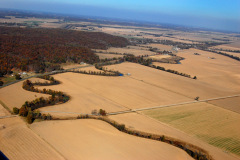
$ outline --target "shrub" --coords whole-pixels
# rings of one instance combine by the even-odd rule
[[[198,101],[199,99],[199,97],[197,97],[194,99]]]
[[[102,109],[100,109],[99,112],[100,115],[105,116],[106,116],[106,111]]]
[[[21,78],[21,76],[19,74],[15,74],[15,76],[16,80],[20,80]]]
[[[32,123],[34,119],[33,116],[33,112],[31,111],[29,111],[27,117],[27,121],[30,125]]]
[[[0,81],[0,86],[2,86],[4,84],[3,81]]]
[[[165,140],[165,136],[164,135],[160,137],[160,140],[164,142]]]
[[[196,75],[195,77],[194,75],[193,79],[197,79]]]
[[[15,114],[19,114],[19,109],[15,107],[13,109],[13,113]]]
[[[26,117],[28,115],[28,111],[27,107],[23,106],[22,106],[19,111],[19,115],[22,116]]]
[[[120,125],[119,124],[117,128],[121,131],[124,131],[125,129],[125,125],[123,124]]]

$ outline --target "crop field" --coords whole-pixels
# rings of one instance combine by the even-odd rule
[[[166,135],[177,139],[182,140],[203,148],[207,150],[213,157],[214,159],[219,160],[226,160],[226,159],[231,160],[235,160],[239,159],[237,158],[231,154],[223,152],[222,149],[217,148],[199,139],[198,137],[192,136],[187,133],[182,131],[175,127],[168,124],[152,118],[142,113],[136,112],[138,113],[132,113],[113,115],[109,117],[109,118],[114,120],[120,123],[127,125],[125,126],[134,130],[137,130],[150,133],[161,135]]]
[[[14,117],[16,118],[10,118],[0,119],[0,149],[9,159],[14,160],[19,160],[34,159],[39,160],[46,159],[46,157],[49,159],[56,160],[60,160],[64,159],[64,158],[44,141],[30,129],[26,126],[24,121],[18,117]]]
[[[165,51],[163,50],[170,51],[171,51],[173,47],[173,46],[166,45],[160,44],[148,44],[143,46],[149,47],[156,48],[160,50],[161,51]]]
[[[215,48],[217,48],[222,49],[220,48],[224,49],[235,50],[239,50],[240,48],[240,40],[234,42],[233,43],[220,45],[213,47]]]
[[[157,109],[155,110],[143,111],[143,113],[158,120],[176,128],[184,132],[200,139],[212,145],[220,148],[224,150],[235,154],[240,156],[240,131],[239,127],[240,121],[240,114],[220,108],[207,103],[202,102],[202,103],[184,105],[165,108]]]
[[[240,114],[240,97],[231,97],[233,98],[222,99],[210,101],[208,101],[208,103],[221,107],[225,109],[227,109]]]
[[[106,50],[102,50],[102,51],[107,52],[113,52],[120,53],[124,54],[124,53],[128,54],[132,54],[136,56],[145,55],[154,55],[155,53],[156,52],[152,52],[144,49],[142,50],[137,49],[125,48],[112,48],[114,47],[110,48]]]
[[[84,65],[71,63],[69,64],[65,63],[67,64],[63,64],[60,66],[64,69],[69,69],[74,68],[81,67]]]
[[[3,75],[1,79],[4,83],[15,81],[14,73],[25,72],[20,69],[27,70],[25,76],[37,75],[39,71],[53,73],[58,63],[64,69],[76,68],[75,71],[87,71],[83,73],[64,72],[51,75],[58,83],[51,81],[53,85],[34,85],[35,89],[51,89],[43,92],[48,94],[42,94],[22,89],[23,81],[4,87],[0,89],[0,150],[11,160],[35,160],[41,159],[60,160],[64,159],[79,160],[84,159],[125,160],[194,160],[184,150],[164,142],[162,136],[180,141],[184,149],[194,145],[206,151],[215,160],[240,160],[240,68],[239,61],[226,56],[206,51],[208,48],[223,49],[221,52],[240,57],[240,53],[223,50],[240,50],[239,33],[227,33],[178,27],[170,26],[155,26],[151,24],[144,25],[125,22],[118,23],[117,21],[88,19],[82,18],[78,21],[77,17],[53,18],[16,18],[12,15],[0,19],[4,31],[2,35],[4,52],[10,55],[3,58],[0,76]],[[126,61],[118,64],[102,66],[108,71],[118,71],[124,75],[111,75],[95,74],[106,71],[94,68],[99,61],[116,62],[115,58],[122,58],[125,54],[132,54],[137,57],[126,57]],[[10,29],[17,30],[16,35],[9,31],[10,26],[18,26],[23,29],[25,28],[34,35],[34,41],[29,38],[13,38],[23,34],[22,30],[15,27]],[[112,125],[104,121],[93,119],[84,119],[94,113],[97,117],[113,119],[116,123]],[[34,43],[19,49],[15,48],[22,45],[15,44],[15,39],[24,40],[22,44]],[[41,97],[50,97],[46,100],[40,99],[26,105],[26,110],[21,106],[27,101],[31,101]],[[169,55],[156,53],[163,50],[170,51],[180,57]],[[8,110],[12,111],[14,107],[21,108],[19,115],[13,115]],[[40,78],[30,78],[31,82],[51,82]],[[113,126],[117,123],[122,124],[125,130],[120,131]],[[148,138],[141,138],[137,131],[149,133]],[[149,58],[160,61],[151,63],[145,61]],[[156,136],[150,134],[161,135],[160,140],[153,140]],[[25,88],[35,91],[30,83]],[[106,115],[100,113],[100,109],[106,111]],[[45,28],[59,28],[59,30],[50,30]],[[157,40],[165,40],[166,44],[175,45],[162,45],[163,41]],[[40,56],[35,55],[39,49]],[[41,47],[30,47],[36,44]],[[136,56],[144,56],[143,60]],[[5,39],[9,34],[10,40]],[[175,59],[183,57],[181,61]],[[174,50],[178,48],[191,48]],[[22,118],[23,112],[27,113]],[[49,52],[48,47],[53,49]],[[167,40],[180,43],[173,43]],[[53,47],[48,45],[53,43]],[[17,55],[13,59],[12,55]],[[27,37],[32,34],[26,34]],[[99,59],[93,53],[98,55]],[[154,109],[150,107],[158,107]]]
[[[214,98],[219,97],[232,95],[239,94],[239,84],[240,82],[235,80],[236,79],[229,80],[229,76],[225,78],[226,79],[225,84],[220,87],[216,83],[217,77],[214,78],[215,81],[210,84],[210,85],[207,83],[200,80],[196,80],[184,77],[166,72],[134,63],[133,63],[126,62],[121,64],[108,66],[109,69],[112,69],[117,70],[123,73],[129,73],[132,75],[128,78],[137,80],[143,83],[167,90],[189,98],[193,99],[198,96],[202,99]],[[229,81],[233,83],[230,85],[227,84],[226,81],[228,82]],[[232,75],[232,77],[236,77],[236,75]],[[220,78],[224,80],[224,76]]]
[[[202,51],[194,49],[190,49],[188,50],[184,50],[179,52],[177,55],[182,57],[186,59],[181,61],[180,60],[181,64],[177,64],[157,63],[159,62],[152,63],[157,66],[159,65],[168,69],[172,69],[185,73],[195,76],[197,76],[198,81],[204,82],[209,84],[209,86],[216,85],[220,88],[225,87],[232,90],[233,91],[240,91],[240,66],[238,61],[224,56],[213,53],[207,52]],[[194,55],[194,53],[197,53],[201,55]],[[214,56],[214,59],[209,58]]]
[[[0,100],[12,111],[13,108],[15,107],[20,108],[25,102],[26,101],[30,101],[40,97],[48,97],[49,95],[42,94],[38,93],[34,93],[29,91],[27,91],[22,88],[22,83],[23,83],[22,81],[11,85],[7,87],[1,88],[0,91]],[[40,79],[36,78],[32,79],[29,80],[44,82],[45,80]]]
[[[62,82],[63,83],[55,86],[39,87],[40,88],[49,88],[55,90],[60,90],[66,93],[72,97],[69,102],[63,104],[41,108],[40,111],[59,111],[63,112],[90,113],[95,109],[103,109],[109,112],[115,112],[119,111],[132,109],[137,108],[142,108],[152,106],[156,106],[166,104],[177,103],[184,102],[190,100],[190,99],[178,94],[167,91],[162,89],[125,76],[121,77],[114,77],[100,76],[88,75],[76,73],[64,73],[62,74],[54,75],[54,78]],[[112,69],[108,66],[107,68]]]
[[[155,56],[151,56],[147,57],[147,59],[151,59],[158,60],[165,58],[170,58],[172,56],[168,55],[153,55]]]
[[[123,55],[112,54],[102,53],[96,53],[99,57],[100,59],[111,58],[116,58],[123,57]]]
[[[65,157],[68,159],[114,159],[118,160],[125,159],[149,159],[156,160],[158,159],[167,160],[171,159],[188,160],[192,159],[187,153],[182,150],[162,142],[150,140],[129,135],[121,132],[116,129],[109,124],[102,121],[96,120],[68,120],[66,121],[57,121],[41,122],[35,123],[31,125],[31,129],[41,136],[42,138],[50,144]],[[63,130],[67,130],[67,132],[63,132]]]

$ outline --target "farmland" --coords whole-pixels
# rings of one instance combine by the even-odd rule
[[[113,112],[132,109],[137,108],[143,108],[149,106],[154,106],[162,104],[169,104],[173,102],[177,103],[182,102],[189,100],[188,98],[170,92],[144,83],[128,77],[109,77],[89,75],[84,75],[76,73],[65,73],[63,74],[59,74],[54,76],[54,78],[62,82],[62,84],[56,86],[40,87],[38,88],[50,88],[54,90],[60,90],[65,92],[71,96],[71,100],[67,103],[59,105],[47,107],[40,110],[45,111],[57,111],[66,112],[87,113],[91,113],[92,110],[101,108],[109,112]],[[94,101],[90,101],[90,99],[94,99]]]
[[[193,104],[186,105],[167,108],[155,109],[157,110],[144,111],[143,113],[160,121],[168,124],[198,138],[210,144],[223,149],[229,152],[240,155],[240,150],[239,145],[240,139],[239,134],[240,136],[240,131],[238,126],[240,122],[240,118],[239,114],[205,103],[199,103]]]
[[[33,75],[45,73],[50,74],[58,83],[52,84],[44,83],[50,81],[39,78],[30,78],[29,90],[23,89],[24,80],[8,86],[0,87],[0,150],[10,159],[151,159],[182,160],[194,158],[185,149],[190,146],[197,146],[214,160],[239,160],[240,156],[240,95],[240,66],[238,61],[229,57],[217,54],[208,49],[222,49],[235,51],[222,51],[232,55],[238,55],[239,45],[239,33],[225,33],[209,31],[189,30],[182,28],[135,25],[129,24],[104,21],[84,20],[79,21],[69,18],[17,18],[13,16],[0,19],[0,23],[5,20],[1,36],[4,43],[1,43],[5,56],[0,62],[6,66],[1,66],[5,76],[0,79],[4,81],[15,81],[12,71],[21,71],[22,65]],[[122,130],[109,122],[88,118],[94,115],[115,121],[131,131]],[[28,113],[24,117],[10,113],[14,107],[21,108],[25,105]],[[171,57],[183,57],[177,64],[155,61]],[[68,100],[54,103],[56,99],[56,91],[61,91],[61,95],[67,95]],[[51,99],[50,103],[40,104],[40,97]],[[34,104],[41,106],[37,109],[31,108],[29,102],[34,100]],[[36,113],[42,114],[38,118],[34,117],[28,123],[28,118]],[[171,138],[177,141],[164,142],[163,137]],[[130,53],[136,57],[133,61],[127,60]],[[115,75],[103,75],[112,71],[120,71]],[[8,27],[16,22],[22,27]],[[141,132],[147,133],[148,137],[138,134]],[[175,73],[182,73],[190,75],[189,77]],[[106,115],[100,114],[101,110],[106,111]],[[154,140],[154,135],[158,135],[161,137]],[[100,70],[103,64],[106,70]],[[180,147],[174,142],[181,142]],[[149,60],[148,65],[142,62]],[[36,43],[40,37],[41,43]],[[61,69],[64,73],[57,73]],[[43,28],[30,28],[34,26]],[[20,38],[15,40],[17,34]],[[164,70],[156,67],[164,67]],[[38,81],[38,85],[32,84]],[[45,67],[40,70],[39,66]],[[17,41],[20,45],[15,45]],[[36,44],[36,49],[32,46]],[[18,52],[19,48],[22,53]]]
[[[155,54],[155,53],[145,49],[139,50],[140,49],[126,48],[115,48],[113,47],[106,50],[102,50],[100,51],[109,52],[118,53],[125,54],[123,53],[128,54],[132,54],[136,56],[145,55],[151,55]]]
[[[39,160],[44,159],[48,156],[48,159],[58,160],[65,159],[35,133],[30,129],[26,126],[22,119],[18,117],[15,118],[12,118],[0,119],[0,143],[1,141],[0,150],[10,159],[18,159],[22,160],[29,159],[34,159]]]
[[[31,128],[45,140],[69,159],[136,159],[134,158],[141,159],[167,159],[193,159],[181,150],[164,143],[144,139],[124,134],[114,128],[108,124],[101,121],[93,120],[75,120],[73,121],[61,121],[41,122],[33,124]],[[62,132],[62,130],[66,130],[69,132]],[[107,150],[109,152],[104,152]]]

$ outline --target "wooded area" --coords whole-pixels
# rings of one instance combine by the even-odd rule
[[[76,63],[84,62],[89,63],[94,63],[99,61],[98,56],[93,53],[90,49],[106,49],[109,47],[124,47],[129,44],[128,40],[122,37],[113,36],[108,34],[97,32],[86,32],[69,30],[59,29],[28,28],[8,27],[0,27],[0,76],[11,72],[12,68],[16,68],[25,71],[29,71],[42,72],[56,70],[60,69],[60,63],[64,63],[68,61]]]

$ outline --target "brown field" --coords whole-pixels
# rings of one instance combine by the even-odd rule
[[[97,109],[103,109],[109,112],[113,112],[132,109],[137,108],[141,108],[161,105],[165,104],[178,103],[188,101],[191,99],[185,97],[151,85],[142,82],[128,77],[113,77],[99,76],[89,75],[74,73],[64,73],[62,74],[54,75],[55,79],[60,80],[62,84],[53,86],[43,87],[39,88],[50,88],[54,90],[60,90],[65,92],[71,96],[71,98],[69,102],[63,104],[41,108],[40,111],[57,111],[66,112],[87,113],[91,113],[92,110]],[[106,67],[109,68],[110,66]]]
[[[231,160],[235,160],[240,159],[235,157],[236,156],[229,153],[226,153],[222,151],[222,150],[206,143],[196,137],[190,135],[167,124],[157,120],[138,112],[139,113],[131,113],[115,115],[108,117],[120,123],[122,123],[126,125],[126,127],[137,130],[150,133],[161,135],[166,135],[170,137],[190,143],[200,147],[206,149],[213,158],[217,160],[227,160],[225,159]]]
[[[63,64],[60,66],[64,69],[68,69],[80,67],[84,66],[84,65],[73,63],[69,63],[71,64]]]
[[[59,160],[64,159],[64,158],[37,135],[30,129],[26,126],[25,122],[18,117],[14,117],[16,118],[10,118],[0,119],[0,149],[9,159],[14,160],[40,160],[44,159]]]
[[[112,68],[113,69],[118,70],[123,73],[131,73],[130,79],[135,79],[143,83],[148,84],[152,86],[158,87],[164,89],[162,90],[167,90],[193,99],[194,98],[198,96],[202,99],[219,97],[232,95],[239,94],[239,90],[240,84],[239,86],[240,81],[238,81],[235,79],[231,79],[228,77],[222,77],[220,78],[226,79],[225,83],[229,81],[233,83],[227,84],[225,84],[220,87],[216,83],[218,82],[214,82],[220,77],[213,77],[215,81],[210,84],[200,80],[195,80],[177,75],[166,72],[152,68],[133,63],[129,63],[127,62],[121,64],[108,66],[108,68]],[[237,76],[236,75],[232,75],[228,75],[233,78]],[[231,85],[234,85],[234,86],[230,88]],[[231,58],[230,61],[232,61]],[[227,67],[229,66],[224,66]]]
[[[150,47],[157,48],[162,51],[166,50],[167,51],[172,51],[173,46],[166,45],[160,44],[148,44],[143,46],[149,47],[148,46]]]
[[[220,108],[207,103],[202,102],[202,103],[189,104],[185,105],[171,107],[167,107],[159,109],[145,111],[141,112],[160,121],[168,124],[184,132],[200,139],[214,146],[221,148],[227,152],[231,152],[237,155],[240,155],[240,130],[239,126],[240,122],[240,114]]]
[[[239,61],[230,58],[225,56],[220,55],[213,53],[202,51],[194,49],[188,49],[190,50],[185,50],[178,52],[178,56],[185,58],[185,59],[181,61],[180,60],[181,64],[177,64],[157,63],[158,62],[152,64],[156,65],[159,65],[164,67],[168,69],[173,69],[178,71],[181,72],[189,74],[193,76],[197,76],[198,80],[197,81],[208,83],[210,87],[211,86],[215,85],[217,89],[218,88],[222,88],[226,87],[226,89],[230,89],[233,91],[240,91],[240,68]],[[194,55],[194,53],[198,53],[201,55]],[[207,57],[213,57],[216,59],[211,59]]]
[[[124,53],[128,54],[132,54],[136,56],[145,55],[154,55],[155,53],[156,52],[152,52],[144,49],[142,50],[137,49],[125,48],[112,48],[114,47],[110,48],[106,50],[102,50],[102,51],[107,52],[113,52],[120,53],[124,54]]]
[[[224,49],[235,50],[240,50],[240,41],[239,40],[234,42],[233,43],[221,45],[216,46],[213,48],[217,48],[222,49],[220,48]]]
[[[172,56],[168,55],[153,55],[155,56],[151,56],[147,57],[147,59],[151,59],[158,60],[165,58],[170,58]]]
[[[240,97],[234,97],[232,98],[222,99],[210,101],[208,101],[208,103],[221,107],[225,109],[226,109],[230,110],[234,112],[240,113]]]
[[[187,153],[182,150],[167,144],[158,141],[150,140],[129,135],[121,132],[116,129],[109,124],[102,121],[94,120],[69,120],[67,121],[55,121],[34,123],[31,128],[58,151],[63,154],[63,156],[69,159],[120,159],[144,159],[181,160],[192,159]],[[67,132],[62,131],[67,129]]]
[[[98,55],[100,59],[111,58],[116,58],[123,57],[123,55],[112,54],[100,53],[96,53],[96,55]]]

